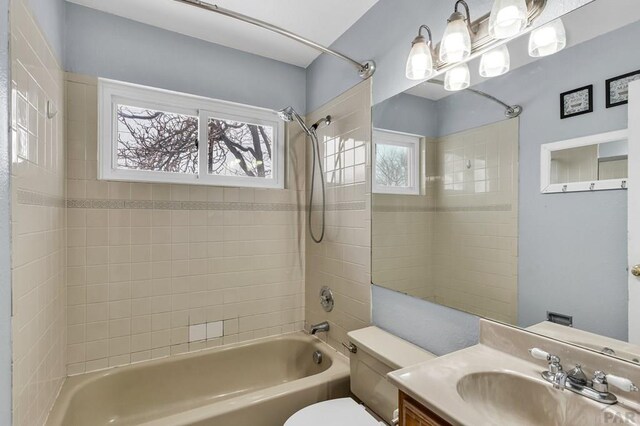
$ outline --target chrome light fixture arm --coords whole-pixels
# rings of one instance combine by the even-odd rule
[[[467,14],[468,23],[472,37],[472,41],[471,53],[472,57],[477,55],[480,51],[484,51],[494,46],[499,40],[494,39],[490,34],[489,30],[490,12],[471,22],[468,10],[468,6],[464,0],[457,0],[454,14],[459,14],[463,16],[458,10],[458,3],[462,4]],[[528,27],[541,15],[545,8],[548,0],[527,0],[528,18]],[[439,60],[433,67],[439,71],[450,67],[455,64],[444,63]],[[437,58],[442,43],[438,43],[434,48]]]
[[[366,79],[372,76],[375,71],[375,63],[372,59],[361,63],[347,56],[306,38],[277,26],[261,20],[252,17],[199,0],[174,0],[176,1],[229,17],[251,24],[276,33],[289,38],[323,53],[329,54],[350,63],[357,70],[360,77]]]
[[[476,31],[474,31],[471,25],[471,22],[470,9],[468,5],[465,0],[457,0],[454,7],[454,13],[450,19],[448,20],[451,21],[454,16],[458,16],[459,15],[464,17],[462,18],[464,18],[466,14],[466,21],[469,31],[472,35],[476,34]],[[461,5],[464,7],[465,15],[462,15],[460,11],[459,13],[458,6]]]
[[[428,26],[423,24],[419,28],[418,35],[411,44],[414,44],[419,41],[425,41],[425,39],[423,35],[422,34],[422,30],[426,30],[428,37],[428,45],[431,46],[433,42],[432,33],[429,27]]]

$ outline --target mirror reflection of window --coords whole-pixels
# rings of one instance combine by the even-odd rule
[[[409,156],[410,158],[409,148],[405,146],[389,145],[380,143],[376,145],[376,184],[380,186],[391,187],[405,187],[409,186]]]
[[[420,164],[419,166],[421,137],[416,135],[383,130],[375,130],[373,134],[374,150],[373,181],[373,193],[415,195],[420,193],[419,182]]]
[[[610,142],[599,145],[598,164],[598,180],[619,179],[625,179],[628,175],[628,161],[627,157],[628,153],[628,141],[624,140],[620,141]]]
[[[552,184],[558,184],[616,179],[623,179],[627,177],[627,140],[623,140],[553,151],[551,155],[550,180]]]
[[[555,184],[560,183],[566,183],[590,181],[596,180],[598,171],[597,164],[597,145],[573,148],[552,152],[551,157],[551,183]]]

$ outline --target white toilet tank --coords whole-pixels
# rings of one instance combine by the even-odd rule
[[[351,392],[369,408],[390,425],[394,410],[398,407],[398,389],[387,380],[387,373],[415,364],[433,359],[435,355],[381,329],[373,326],[354,331],[348,333],[349,340],[357,348],[356,353],[350,354]]]

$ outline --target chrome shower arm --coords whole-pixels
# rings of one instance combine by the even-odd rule
[[[347,56],[306,38],[277,26],[261,20],[227,9],[199,0],[174,0],[176,1],[226,16],[248,23],[284,36],[324,53],[332,55],[349,63],[357,70],[361,78],[365,79],[371,77],[375,71],[375,61],[369,60],[361,63]]]

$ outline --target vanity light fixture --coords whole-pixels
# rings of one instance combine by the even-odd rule
[[[432,33],[429,27],[425,25],[420,25],[417,37],[413,40],[411,50],[406,65],[406,77],[411,80],[424,80],[432,76],[434,70],[433,65]],[[422,34],[423,29],[428,33],[428,42]]]
[[[465,0],[455,0],[454,11],[447,21],[447,25],[441,43],[434,44],[431,31],[428,26],[422,25],[412,43],[412,47],[407,60],[405,72],[407,78],[411,80],[427,80],[439,71],[449,70],[445,74],[446,89],[451,91],[462,90],[468,87],[470,78],[468,66],[459,66],[473,55],[483,52],[480,65],[480,74],[484,77],[495,77],[507,73],[510,69],[510,53],[502,40],[516,36],[527,28],[542,14],[548,0],[493,0],[492,12],[484,15],[472,22],[469,7]],[[566,46],[566,34],[560,18],[534,31],[531,36],[529,46],[530,56],[544,56],[560,50]],[[423,34],[423,30],[428,32],[428,40]],[[176,0],[180,1],[196,1],[194,0]]]
[[[448,91],[458,91],[466,89],[470,86],[470,73],[469,68],[466,62],[460,64],[446,72],[445,75],[444,88]]]
[[[512,37],[520,33],[526,26],[528,22],[528,10],[526,0],[494,0],[493,6],[491,11],[489,23],[489,32],[492,37],[496,39],[504,39]]]
[[[447,63],[453,63],[462,61],[468,58],[471,52],[471,29],[470,25],[471,19],[468,4],[463,0],[457,0],[454,7],[454,12],[450,17],[440,46],[439,57],[440,61]],[[458,11],[458,5],[463,5],[466,16]]]
[[[529,41],[529,55],[532,57],[540,57],[552,55],[560,51],[566,47],[567,40],[565,28],[561,18],[559,18],[543,26],[532,31]]]
[[[479,74],[483,77],[489,78],[502,75],[508,72],[510,68],[510,56],[509,51],[506,45],[502,45],[483,54],[480,61]]]

